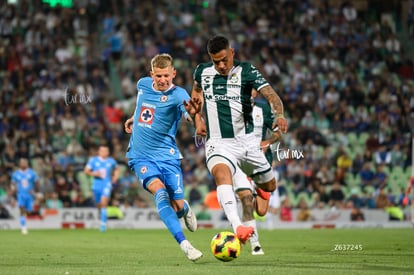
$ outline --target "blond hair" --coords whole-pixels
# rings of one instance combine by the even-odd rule
[[[158,54],[152,58],[151,63],[151,69],[153,72],[154,68],[154,67],[159,68],[165,68],[169,66],[172,66],[173,68],[173,60],[172,56],[166,53],[161,53],[163,54]]]

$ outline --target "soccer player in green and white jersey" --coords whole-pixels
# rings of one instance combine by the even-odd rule
[[[284,117],[283,103],[277,94],[261,74],[251,63],[234,60],[235,51],[230,45],[229,40],[223,36],[215,36],[208,41],[207,50],[212,62],[199,64],[195,70],[193,77],[194,83],[191,95],[193,99],[200,100],[203,104],[204,113],[198,112],[195,116],[196,130],[199,135],[207,134],[205,150],[207,166],[214,179],[217,186],[217,192],[219,201],[238,238],[245,243],[255,231],[253,227],[243,225],[238,214],[236,199],[233,190],[233,177],[237,166],[256,183],[258,187],[267,192],[275,191],[277,184],[272,169],[254,138],[251,97],[253,88],[261,93],[268,102],[275,117],[273,128],[279,127],[280,133],[286,133],[289,125]],[[246,196],[251,196],[251,192],[246,190]],[[206,123],[201,123],[204,114]],[[240,194],[242,199],[244,194]]]

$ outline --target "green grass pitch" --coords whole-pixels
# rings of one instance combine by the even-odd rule
[[[0,274],[63,274],[67,275],[86,274],[213,274],[249,274],[253,275],[272,274],[414,274],[414,229],[336,229],[260,230],[260,237],[265,256],[251,256],[249,243],[244,247],[238,259],[227,263],[216,260],[210,252],[210,240],[220,229],[201,229],[193,233],[185,231],[187,238],[204,253],[204,257],[194,264],[187,259],[166,229],[148,230],[109,230],[104,233],[91,229],[69,230],[31,230],[28,235],[21,235],[20,231],[14,230],[0,231]]]

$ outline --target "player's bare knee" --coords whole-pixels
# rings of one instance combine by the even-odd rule
[[[218,164],[217,164],[213,167],[212,172],[216,185],[227,184],[228,182],[228,184],[232,183],[232,175],[231,171],[227,165],[220,163]]]
[[[266,183],[266,185],[267,189],[263,189],[268,192],[272,192],[276,190],[277,186],[277,183],[275,178],[272,179],[272,180]]]

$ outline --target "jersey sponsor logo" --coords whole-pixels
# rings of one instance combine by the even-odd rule
[[[160,102],[166,102],[168,100],[168,96],[164,95],[160,97]]]
[[[219,101],[226,100],[234,100],[239,101],[241,97],[239,95],[235,96],[225,95],[217,95],[205,94],[204,96],[205,100]]]
[[[263,78],[258,78],[254,81],[256,82],[254,83],[261,84],[265,83],[265,79]]]
[[[147,124],[152,124],[154,116],[154,108],[142,107],[140,112],[139,121],[137,122]]]
[[[230,88],[241,89],[241,85],[235,84],[227,84],[227,88],[229,89]]]
[[[144,102],[142,104],[143,107],[153,108],[151,109],[156,109],[156,106],[152,104]]]
[[[175,194],[179,194],[183,193],[183,191],[181,187],[179,185],[176,190],[174,192]]]
[[[257,114],[256,116],[255,114],[254,120],[254,124],[257,125],[261,125],[263,124],[263,120],[261,115]],[[262,127],[258,127],[259,129]]]
[[[204,76],[206,77],[202,77],[201,84],[202,87],[204,91],[208,91],[210,89],[211,85],[211,81],[210,76]]]
[[[210,76],[204,76],[202,80],[203,83],[209,84],[210,82]]]

